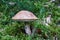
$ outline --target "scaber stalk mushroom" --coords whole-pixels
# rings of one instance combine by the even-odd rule
[[[13,20],[17,20],[24,21],[25,25],[25,30],[26,34],[31,35],[32,32],[31,31],[29,23],[30,22],[38,19],[32,12],[24,10],[21,11],[20,11],[13,17],[12,18]]]

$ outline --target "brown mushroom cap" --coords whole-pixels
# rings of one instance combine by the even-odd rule
[[[14,17],[11,18],[14,20],[26,21],[32,21],[38,19],[33,13],[25,10],[21,10],[23,11],[19,11]]]

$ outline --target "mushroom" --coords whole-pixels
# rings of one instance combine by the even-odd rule
[[[21,10],[23,11],[19,11],[14,17],[12,17],[13,20],[17,20],[24,21],[25,25],[25,30],[26,34],[31,35],[32,32],[31,31],[29,23],[31,21],[37,20],[38,18],[31,12],[25,10]]]

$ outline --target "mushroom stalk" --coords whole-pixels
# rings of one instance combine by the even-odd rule
[[[36,30],[36,28],[33,28],[31,36],[34,37]]]
[[[29,23],[28,25],[26,21],[25,26],[25,30],[26,34],[31,35],[31,31]]]

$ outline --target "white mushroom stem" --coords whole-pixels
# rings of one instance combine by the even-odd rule
[[[36,29],[37,28],[33,28],[31,36],[34,37]]]
[[[25,26],[25,30],[26,34],[31,35],[31,30],[29,25],[27,23]]]

